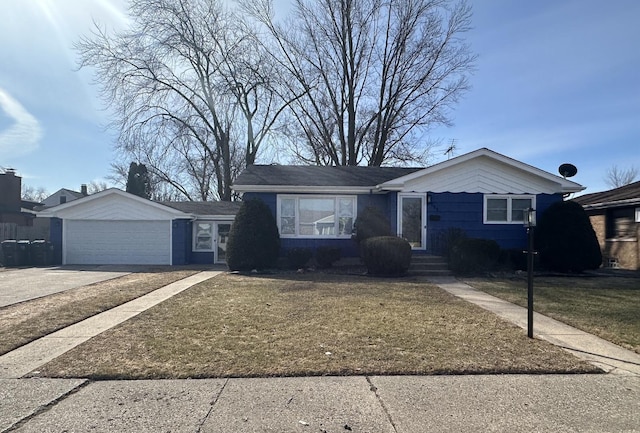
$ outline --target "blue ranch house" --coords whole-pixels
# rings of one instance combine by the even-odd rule
[[[263,200],[271,209],[278,225],[283,253],[294,246],[315,249],[320,246],[340,247],[342,257],[357,257],[357,247],[351,238],[357,216],[371,206],[377,207],[387,216],[396,234],[408,240],[416,254],[438,254],[441,235],[452,228],[463,229],[469,237],[495,239],[502,248],[521,248],[526,244],[522,210],[529,208],[542,212],[552,203],[563,199],[564,195],[584,189],[581,185],[484,148],[426,168],[251,165],[239,175],[233,187],[245,200],[255,198]],[[240,202],[155,202],[113,188],[43,210],[37,216],[50,218],[50,239],[53,244],[57,264],[145,264],[174,265],[224,263],[228,236]]]
[[[244,200],[258,198],[270,207],[277,222],[283,251],[295,247],[305,247],[315,249],[320,246],[340,247],[343,257],[357,256],[357,249],[351,238],[356,217],[370,206],[377,207],[387,216],[395,233],[409,241],[415,253],[438,254],[441,236],[452,228],[463,229],[469,237],[493,239],[504,249],[526,247],[526,235],[523,225],[523,210],[533,207],[538,215],[554,202],[563,200],[565,195],[583,190],[581,185],[487,149],[483,148],[425,168],[343,166],[337,167],[315,166],[253,165],[246,168],[234,182],[234,191],[241,194]]]

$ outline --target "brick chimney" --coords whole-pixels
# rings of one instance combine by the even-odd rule
[[[15,174],[15,170],[11,169],[6,169],[4,174],[0,174],[0,210],[15,212],[20,212],[21,208],[21,178]]]
[[[88,191],[87,186],[86,184],[82,184],[81,187],[81,193],[83,196],[87,196],[88,195]]]

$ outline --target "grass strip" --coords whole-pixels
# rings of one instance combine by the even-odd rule
[[[4,354],[21,346],[70,325],[139,297],[166,285],[198,272],[194,270],[180,270],[182,271],[132,273],[118,278],[77,288],[21,303],[5,307],[0,310],[0,354]]]
[[[584,276],[586,277],[535,277],[534,282],[534,310],[548,316],[636,352],[640,354],[640,279],[636,278]],[[527,297],[527,281],[521,278],[509,279],[466,279],[467,283],[480,290],[521,306],[526,307]]]

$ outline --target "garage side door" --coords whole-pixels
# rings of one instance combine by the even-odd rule
[[[122,221],[66,220],[63,232],[63,244],[65,259],[65,264],[161,264],[166,265],[170,264],[171,248],[171,234],[170,221]]]

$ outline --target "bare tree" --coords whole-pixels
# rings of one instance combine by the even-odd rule
[[[612,188],[617,188],[631,183],[635,181],[638,177],[639,171],[637,167],[633,166],[626,169],[619,168],[617,165],[613,165],[607,169],[604,181]]]
[[[300,127],[289,131],[288,136],[294,139],[293,150],[301,160],[318,164],[343,165],[380,165],[384,163],[424,159],[428,149],[422,144],[430,126],[449,123],[449,111],[469,87],[467,75],[473,70],[475,57],[461,37],[470,27],[471,9],[464,1],[454,4],[449,0],[294,0],[294,18],[284,24],[275,22],[272,0],[244,0],[241,5],[276,40],[271,53],[286,73],[287,99],[292,101],[290,114]]]
[[[93,67],[106,104],[115,114],[112,125],[119,131],[117,147],[126,160],[144,163],[157,180],[165,183],[188,199],[231,199],[231,185],[235,176],[245,165],[255,162],[259,150],[284,107],[276,105],[269,85],[270,69],[264,55],[259,52],[253,35],[240,17],[218,0],[131,0],[129,12],[132,22],[130,29],[110,35],[97,25],[91,35],[80,40],[75,46],[81,58],[80,67]]]
[[[92,180],[87,186],[87,191],[89,195],[94,194],[105,190],[109,188],[109,185],[104,181]]]
[[[21,198],[24,200],[36,202],[40,203],[50,195],[44,187],[35,187],[28,185],[23,184],[22,187]]]

